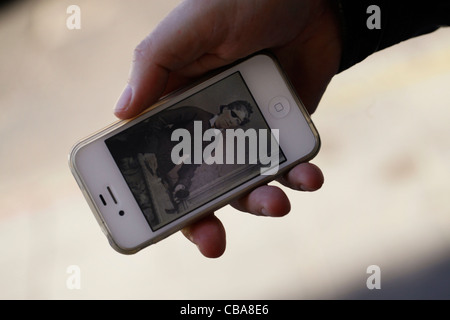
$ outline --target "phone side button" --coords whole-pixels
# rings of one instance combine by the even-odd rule
[[[280,96],[272,99],[269,104],[269,110],[270,114],[276,118],[282,118],[287,116],[290,110],[290,105],[288,101],[285,97]]]
[[[100,223],[100,227],[103,233],[107,236],[109,235],[109,233],[105,224],[106,223],[101,222],[103,223]]]

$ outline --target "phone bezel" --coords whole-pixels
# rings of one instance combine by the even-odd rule
[[[73,147],[69,157],[69,164],[74,175],[98,222],[107,236],[112,247],[120,253],[132,254],[164,238],[205,215],[224,206],[235,198],[240,196],[257,186],[273,180],[274,176],[259,176],[224,194],[203,206],[154,231],[150,227],[117,166],[104,141],[113,135],[172,105],[222,79],[238,71],[241,75],[260,109],[270,128],[279,128],[279,142],[287,161],[279,166],[279,175],[298,163],[310,160],[318,153],[320,146],[319,135],[309,115],[274,57],[266,54],[258,54],[217,74],[196,85],[170,95],[164,98],[137,117],[126,121],[119,121],[82,140]],[[289,116],[278,118],[272,116],[268,109],[270,102],[276,97],[285,97],[291,106]],[[106,193],[107,186],[111,188],[116,196],[118,203],[110,202],[105,206],[98,195]],[[118,215],[119,210],[125,210],[125,215]]]

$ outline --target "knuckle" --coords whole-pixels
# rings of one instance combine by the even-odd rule
[[[143,62],[148,60],[150,55],[150,42],[148,38],[146,38],[140,42],[136,47],[133,52],[133,62]]]

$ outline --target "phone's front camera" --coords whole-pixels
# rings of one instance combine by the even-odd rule
[[[119,213],[120,216],[124,216],[125,214],[126,213],[122,210],[120,210]]]

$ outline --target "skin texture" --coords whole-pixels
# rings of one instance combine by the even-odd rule
[[[269,49],[278,59],[309,112],[313,114],[332,77],[338,72],[342,48],[339,22],[331,1],[312,0],[186,0],[171,12],[135,49],[127,86],[116,103],[115,115],[122,119],[134,117],[162,96],[183,85],[189,83],[207,72],[231,63],[263,49]],[[291,209],[289,199],[281,189],[275,186],[266,185],[257,188],[247,195],[230,204],[237,209],[257,215],[279,217],[286,215]],[[226,239],[225,230],[219,219],[212,213],[209,216],[182,230],[183,234],[196,245],[205,257],[220,257],[226,249]],[[295,167],[277,181],[294,190],[307,191],[316,191],[322,186],[324,179],[322,172],[316,165],[304,163]]]

